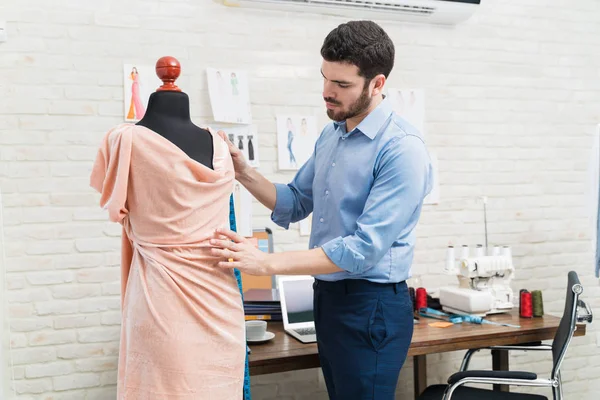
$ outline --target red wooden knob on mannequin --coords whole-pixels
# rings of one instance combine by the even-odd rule
[[[155,67],[156,73],[159,78],[164,84],[158,88],[157,91],[182,91],[179,87],[174,84],[175,80],[179,77],[181,71],[180,62],[175,58],[170,56],[166,56],[160,58],[157,62]]]

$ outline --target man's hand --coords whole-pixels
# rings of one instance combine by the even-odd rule
[[[235,146],[228,138],[224,131],[218,131],[218,135],[224,140],[227,145],[233,162],[235,173],[235,179],[240,183],[260,202],[269,209],[273,211],[275,207],[277,195],[275,186],[251,166],[247,162],[242,151]]]
[[[246,172],[250,167],[247,162],[242,151],[238,148],[228,139],[227,135],[224,131],[220,130],[218,132],[219,136],[227,143],[228,147],[234,166],[235,174],[237,179],[246,174]]]
[[[260,250],[245,238],[230,230],[224,229],[218,229],[215,233],[215,237],[210,240],[210,244],[216,247],[211,250],[213,255],[220,257],[228,261],[219,261],[218,266],[222,268],[235,268],[247,274],[260,276],[271,275],[270,266],[268,262],[269,254]]]
[[[218,262],[218,267],[226,269],[236,268],[246,274],[259,276],[280,275],[307,275],[326,274],[344,271],[331,261],[321,248],[294,252],[266,253],[260,250],[248,240],[234,232],[226,229],[218,229],[210,241],[211,245],[216,246],[210,250],[214,256],[221,257],[224,261]]]

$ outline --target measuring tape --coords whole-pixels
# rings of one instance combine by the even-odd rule
[[[249,367],[248,352],[246,352],[245,364],[244,381],[243,400],[251,400],[251,385],[250,380]],[[236,232],[237,230],[235,216],[233,194],[230,197],[230,210],[229,214],[230,226],[230,230]],[[234,269],[234,272],[243,302],[243,294],[241,274],[238,269]]]
[[[477,324],[488,324],[516,328],[520,328],[520,325],[516,325],[491,321],[486,320],[481,317],[473,315],[467,315],[449,314],[430,308],[419,308],[419,315],[423,317],[428,318],[438,319],[450,322],[456,324],[464,322],[472,323]]]

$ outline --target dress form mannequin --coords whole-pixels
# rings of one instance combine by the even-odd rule
[[[212,169],[213,151],[213,140],[210,132],[193,124],[190,118],[189,96],[173,83],[180,75],[180,63],[173,57],[167,56],[159,59],[156,64],[156,74],[163,81],[163,85],[150,95],[147,109],[143,118],[135,125],[141,125],[155,132],[169,140],[187,154],[192,159]]]
[[[90,178],[90,184],[100,195],[100,206],[107,211],[110,220],[122,224],[121,247],[121,324],[116,398],[123,400],[144,399],[244,399],[247,358],[244,316],[240,274],[217,266],[219,259],[213,255],[208,241],[217,228],[231,227],[231,193],[234,185],[235,173],[229,150],[222,139],[191,123],[188,97],[173,84],[180,72],[176,59],[168,58],[157,62],[157,74],[164,83],[152,96],[144,118],[137,124],[121,123],[106,132],[100,145]]]

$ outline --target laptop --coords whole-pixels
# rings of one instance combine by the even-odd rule
[[[316,342],[316,334],[314,325],[313,304],[313,288],[314,278],[311,276],[279,276],[277,280],[282,316],[284,331],[298,340],[303,343],[311,343]]]

